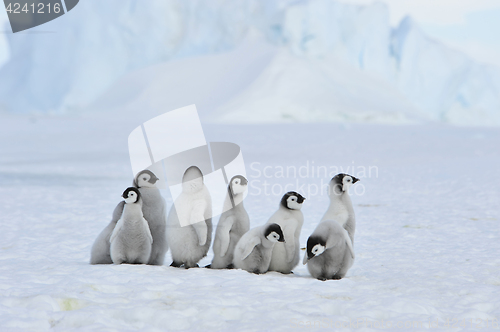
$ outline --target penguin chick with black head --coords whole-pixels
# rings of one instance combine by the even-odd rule
[[[148,223],[144,218],[142,211],[142,206],[141,195],[138,188],[133,187],[129,187],[124,192],[122,196],[125,200],[125,204],[121,218],[117,223],[110,237],[110,252],[111,258],[114,264],[120,264],[124,263],[135,264],[146,264],[149,260],[151,252],[153,240]]]
[[[148,264],[155,265],[163,265],[164,257],[168,248],[165,231],[166,227],[166,204],[156,184],[159,179],[154,173],[149,170],[143,170],[137,174],[133,181],[133,186],[139,189],[141,196],[143,214],[149,225],[154,240],[151,257]],[[108,225],[99,235],[92,246],[90,264],[112,264],[110,253],[110,237],[118,221],[122,216],[125,204],[122,200],[114,209],[111,221]]]
[[[340,173],[332,178],[329,184],[328,193],[330,200],[330,204],[321,221],[328,220],[334,220],[340,224],[349,234],[352,243],[354,243],[354,237],[356,224],[353,206],[348,192],[350,187],[360,180],[348,174]]]
[[[332,279],[339,279],[343,278],[354,262],[354,251],[355,215],[351,200],[348,192],[350,187],[360,180],[353,176],[341,173],[333,177],[329,183],[328,192],[330,200],[330,204],[320,223],[308,240],[307,251],[303,262],[308,264],[308,269],[312,276],[321,280]]]
[[[163,265],[165,255],[168,249],[168,246],[166,238],[166,203],[159,190],[156,185],[156,184],[159,179],[154,173],[149,170],[143,170],[137,174],[134,180],[134,184],[139,190],[142,202],[142,210],[144,217],[147,221],[153,238],[152,252],[148,262],[149,265]]]
[[[308,270],[313,277],[323,281],[329,279],[339,279],[343,278],[352,264],[351,263],[354,259],[354,252],[350,238],[346,230],[339,225],[336,221],[330,220],[325,220],[320,223],[308,239],[307,244],[307,251],[302,262],[307,265]]]
[[[249,231],[250,222],[248,214],[243,204],[243,196],[248,187],[248,183],[246,178],[240,175],[236,175],[231,180],[228,186],[228,192],[223,207],[223,212],[219,220],[216,231],[213,248],[214,256],[212,263],[208,267],[218,269],[233,268],[233,263],[234,249],[242,236]]]
[[[191,166],[184,172],[182,183],[182,192],[176,200],[171,208],[167,218],[167,240],[169,244],[173,261],[171,266],[188,268],[197,267],[200,260],[205,257],[211,244],[212,234],[212,205],[210,193],[204,184],[203,175],[200,169],[195,166]]]
[[[278,209],[270,218],[266,224],[276,223],[280,226],[283,232],[286,242],[282,243],[277,243],[273,248],[271,260],[269,267],[269,271],[275,271],[287,274],[291,273],[293,268],[297,266],[300,260],[300,235],[304,220],[301,210],[305,197],[294,191],[290,191],[283,196]]]
[[[267,273],[271,259],[272,251],[275,244],[279,242],[286,242],[281,227],[277,224],[273,223],[254,228],[250,230],[241,237],[235,248],[233,261],[234,267],[245,270],[252,273],[258,274]]]

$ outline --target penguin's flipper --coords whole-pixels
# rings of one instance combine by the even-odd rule
[[[142,221],[146,230],[147,230],[147,236],[150,242],[151,245],[153,243],[153,239],[151,231],[149,225],[148,221],[144,218],[142,218]]]
[[[109,242],[112,243],[116,237],[123,225],[123,222],[119,222],[122,220],[118,221],[111,235]]]
[[[230,231],[234,222],[235,221],[233,216],[228,216],[223,222],[218,225],[219,229],[218,236],[219,234],[220,244],[220,257],[224,257],[226,254],[228,250],[230,242]]]
[[[295,256],[295,230],[298,226],[298,221],[295,219],[288,219],[286,225],[283,229],[283,233],[285,241],[284,246],[285,246],[287,263],[288,263],[292,262]]]
[[[113,212],[111,222],[116,224],[118,221],[122,216],[125,204],[125,201],[122,200],[122,201],[118,203]]]
[[[253,236],[246,244],[244,250],[242,254],[241,260],[243,260],[247,258],[251,253],[255,247],[256,246],[260,244],[261,244],[261,239],[257,236]]]
[[[199,241],[199,245],[202,246],[206,244],[208,232],[208,228],[206,223],[205,221],[201,221],[191,225],[194,227],[194,228],[197,235]]]
[[[347,231],[345,229],[344,232],[344,236],[347,247],[350,252],[352,258],[354,259],[355,257],[355,255],[351,240]]]

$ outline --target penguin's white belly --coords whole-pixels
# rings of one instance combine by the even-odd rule
[[[293,268],[298,264],[299,260],[299,254],[298,252],[300,244],[296,241],[295,251],[297,251],[293,253],[293,258],[291,262],[287,262],[287,253],[286,248],[284,243],[279,242],[275,244],[273,249],[270,263],[269,270],[274,271],[285,273],[290,273]]]
[[[290,264],[289,265],[286,261],[286,257],[287,255],[285,245],[282,243],[276,243],[274,246],[272,253],[272,256],[269,268],[270,270],[277,271],[287,270],[288,269]]]
[[[111,243],[110,248],[110,254],[114,263],[133,263],[145,264],[148,262],[152,246],[145,227],[133,227],[120,230]]]
[[[322,219],[322,221],[327,220],[334,220],[339,223],[342,227],[344,227],[349,217],[349,212],[345,206],[344,205],[340,205],[338,206],[337,206],[334,212],[328,211]]]

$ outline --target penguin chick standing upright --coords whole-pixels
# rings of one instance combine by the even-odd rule
[[[195,166],[191,166],[185,171],[182,182],[182,192],[176,200],[169,212],[167,220],[167,241],[169,244],[173,261],[171,266],[176,267],[184,266],[186,268],[196,267],[199,260],[206,256],[211,243],[212,233],[212,206],[210,194],[203,181],[203,175],[199,168]]]
[[[233,262],[234,266],[252,273],[261,274],[267,272],[271,258],[273,246],[278,242],[286,242],[282,231],[279,225],[273,223],[254,228],[250,230],[241,237],[235,248]]]
[[[156,183],[159,179],[154,173],[149,170],[143,170],[137,174],[134,180],[134,185],[138,188],[141,195],[142,203],[142,210],[144,217],[147,221],[153,238],[153,242],[151,254],[148,263],[150,265],[163,265],[165,255],[168,249],[168,245],[166,239],[166,203],[164,199],[161,195],[160,190],[156,187]]]
[[[284,234],[286,241],[285,243],[277,243],[273,248],[271,261],[269,267],[269,271],[275,271],[287,274],[291,273],[292,269],[296,267],[300,260],[300,234],[304,219],[301,209],[305,198],[296,192],[290,191],[283,196],[278,209],[270,218],[267,224],[277,223],[280,226]]]
[[[133,181],[133,186],[138,187],[141,194],[143,216],[148,222],[154,240],[151,257],[148,264],[155,265],[162,265],[163,263],[165,254],[168,249],[165,232],[166,226],[166,203],[155,184],[159,180],[154,173],[148,170],[143,170],[137,174]],[[113,264],[110,255],[110,236],[118,221],[121,217],[123,212],[125,202],[121,201],[116,207],[113,213],[111,221],[108,225],[99,235],[92,246],[90,264]]]
[[[117,223],[110,237],[110,252],[111,258],[114,264],[120,264],[124,263],[135,264],[145,264],[149,261],[153,240],[147,221],[143,217],[140,191],[134,187],[129,187],[124,192],[122,196],[125,200],[125,204],[121,218]]]
[[[349,234],[352,244],[354,244],[354,236],[356,223],[354,211],[350,197],[348,193],[349,188],[355,183],[359,181],[359,179],[344,173],[339,173],[330,180],[328,191],[330,202],[328,209],[320,221],[329,220],[336,220]]]
[[[332,279],[339,279],[345,276],[345,275],[354,262],[354,252],[353,248],[355,228],[355,216],[351,200],[347,190],[354,184],[360,180],[344,173],[340,173],[333,177],[329,184],[328,192],[330,199],[330,204],[328,209],[322,218],[320,223],[308,240],[307,248],[308,252],[304,258],[304,265],[309,258],[308,268],[312,276],[321,280]]]
[[[307,251],[304,257],[303,264],[307,264],[308,270],[313,277],[323,281],[329,279],[340,279],[344,277],[351,265],[345,263],[354,261],[354,252],[350,238],[346,230],[340,226],[340,224],[333,220],[325,220],[320,223],[308,239],[307,244]]]
[[[249,229],[250,223],[248,214],[243,205],[243,195],[247,188],[247,182],[246,178],[240,175],[236,175],[231,180],[228,186],[228,193],[225,200],[222,213],[217,226],[213,247],[214,257],[210,266],[212,268],[219,269],[232,268],[234,249],[239,240]]]

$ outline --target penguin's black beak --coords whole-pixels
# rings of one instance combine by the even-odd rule
[[[153,178],[152,176],[148,182],[152,184],[155,184],[159,179],[158,177],[154,176]]]
[[[353,181],[353,184],[359,181],[360,181],[360,179],[353,177],[352,176]]]
[[[286,242],[284,238],[285,237],[282,237],[277,241],[285,243]]]

